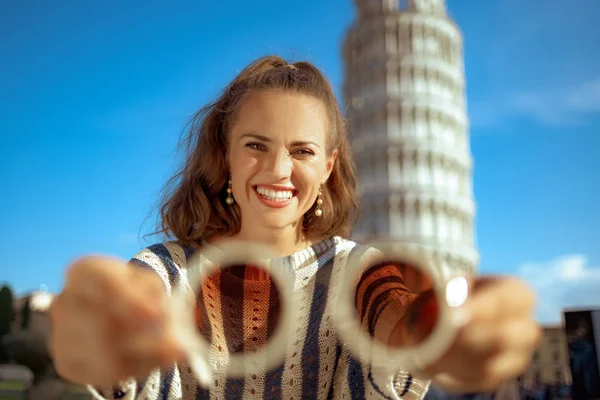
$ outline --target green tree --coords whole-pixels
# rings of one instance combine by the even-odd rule
[[[13,293],[11,289],[8,285],[3,285],[0,289],[0,337],[10,332],[13,319],[14,315],[13,304]]]
[[[21,311],[21,328],[22,330],[26,330],[28,329],[31,312],[31,295],[28,295],[25,299],[24,304]]]
[[[11,288],[4,284],[0,289],[0,364],[9,362],[10,358],[9,353],[3,344],[2,338],[9,334],[11,329],[11,325],[14,317],[13,304],[13,296]]]

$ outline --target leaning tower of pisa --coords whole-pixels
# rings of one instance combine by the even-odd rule
[[[362,202],[362,215],[353,233],[355,239],[363,241],[378,237],[392,237],[425,250],[443,275],[457,270],[476,271],[478,260],[473,231],[475,210],[472,189],[472,162],[466,109],[462,35],[456,24],[448,17],[444,0],[356,0],[357,17],[347,34],[343,47],[345,66],[344,92],[353,150],[357,164]]]

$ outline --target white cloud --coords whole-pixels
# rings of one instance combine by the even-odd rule
[[[515,114],[527,116],[535,120],[543,126],[567,126],[582,125],[585,121],[579,113],[575,113],[573,109],[565,106],[564,101],[564,94],[559,93],[529,92],[523,92],[515,95],[513,103],[510,107],[512,112]]]
[[[571,254],[562,256],[546,262],[533,263],[529,262],[522,265],[519,270],[519,275],[529,283],[536,290],[538,297],[537,319],[541,323],[555,324],[562,322],[562,310],[566,308],[583,308],[587,307],[600,308],[600,266],[589,266],[587,256],[580,254]]]
[[[570,90],[566,95],[564,99],[564,102],[566,106],[574,111],[585,113],[596,113],[600,112],[600,77],[598,79],[586,82]]]
[[[519,116],[523,116],[531,118],[543,126],[552,127],[574,126],[585,125],[591,115],[600,114],[600,78],[596,78],[575,85],[552,89],[531,90],[516,92],[502,100],[492,100],[488,101],[474,100],[470,102],[470,118],[472,126],[485,127],[495,125],[508,118]]]

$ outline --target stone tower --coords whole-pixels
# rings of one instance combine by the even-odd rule
[[[391,237],[421,247],[432,257],[440,273],[445,275],[453,271],[476,271],[479,257],[475,247],[473,230],[475,210],[472,189],[472,162],[466,109],[462,35],[456,24],[448,17],[444,0],[354,0],[357,7],[357,19],[348,31],[343,47],[345,66],[344,93],[350,129],[350,137],[359,175],[359,184],[362,200],[362,215],[353,233],[355,239],[362,241],[378,237]]]

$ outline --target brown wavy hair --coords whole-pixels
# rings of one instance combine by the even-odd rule
[[[294,91],[312,96],[322,101],[326,108],[329,119],[327,145],[327,154],[331,155],[335,148],[339,152],[329,178],[322,188],[323,212],[322,217],[316,217],[312,209],[304,215],[302,226],[304,234],[311,238],[322,238],[349,235],[358,210],[355,171],[347,136],[345,122],[330,84],[320,71],[313,64],[306,62],[289,63],[277,56],[268,56],[256,60],[239,73],[231,83],[225,88],[216,101],[200,109],[190,120],[186,134],[181,138],[180,145],[185,148],[185,163],[166,184],[159,210],[159,229],[155,232],[177,240],[184,246],[198,246],[205,240],[215,237],[235,235],[241,228],[241,216],[239,208],[235,203],[229,207],[225,202],[229,170],[227,161],[228,145],[228,134],[235,117],[236,109],[246,94],[251,91],[268,90]]]

